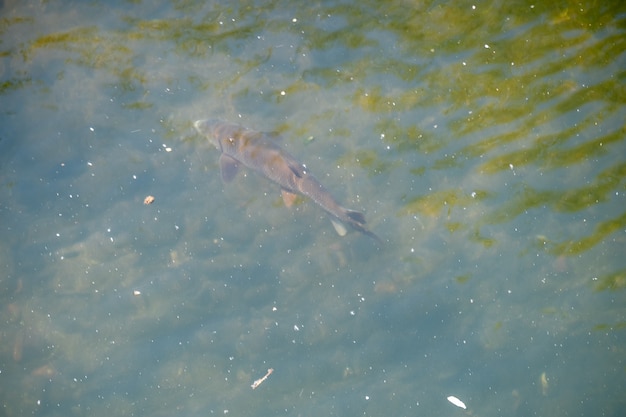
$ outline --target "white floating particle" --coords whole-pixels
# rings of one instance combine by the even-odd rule
[[[464,409],[466,409],[466,405],[461,400],[454,396],[448,396],[447,399],[449,402],[458,407]]]
[[[141,291],[137,290],[134,290],[133,293],[134,296],[138,296],[141,295]]]

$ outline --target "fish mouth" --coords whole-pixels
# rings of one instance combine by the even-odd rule
[[[208,118],[206,119],[202,119],[196,120],[193,124],[195,128],[199,133],[207,136],[211,136],[215,133],[215,129],[224,123],[217,119]]]
[[[194,128],[200,133],[205,133],[205,131],[206,119],[200,119],[193,122],[193,124]]]

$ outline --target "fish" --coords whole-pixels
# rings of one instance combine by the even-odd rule
[[[280,146],[277,139],[278,134],[259,132],[246,128],[238,124],[234,124],[214,119],[202,119],[194,122],[194,126],[198,133],[208,139],[221,153],[219,160],[222,179],[226,182],[231,181],[236,175],[240,166],[244,166],[275,183],[280,186],[282,196],[286,206],[291,207],[298,194],[309,198],[328,214],[336,231],[341,237],[347,234],[345,224],[382,244],[381,239],[366,227],[366,222],[363,213],[342,207],[329,191],[309,172],[305,165],[297,160]]]

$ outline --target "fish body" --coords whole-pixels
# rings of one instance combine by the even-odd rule
[[[254,131],[238,125],[210,119],[194,121],[194,126],[199,133],[204,136],[221,151],[220,166],[222,177],[227,182],[233,179],[241,165],[245,166],[279,185],[286,205],[291,206],[297,194],[304,195],[312,200],[331,216],[331,220],[337,232],[341,235],[345,235],[346,231],[342,224],[348,224],[353,228],[381,242],[377,236],[366,228],[363,213],[343,208],[325,187],[312,175],[308,171],[305,165],[301,163],[279,146],[276,139],[270,134]]]

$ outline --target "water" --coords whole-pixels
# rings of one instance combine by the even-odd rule
[[[245,2],[3,2],[1,13],[0,107],[0,402],[3,415],[272,415],[435,415],[465,413],[446,400],[450,394],[462,399],[472,416],[583,415],[618,416],[624,407],[626,330],[625,114],[626,8],[615,3],[449,2]],[[285,145],[348,207],[365,211],[369,227],[386,242],[382,248],[357,232],[340,239],[320,209],[305,200],[292,209],[283,208],[277,187],[248,172],[226,185],[219,179],[218,152],[192,130],[194,119],[218,117],[261,131],[280,131]],[[275,370],[255,391],[249,386],[270,368]],[[142,204],[148,194],[156,197],[153,205]]]

